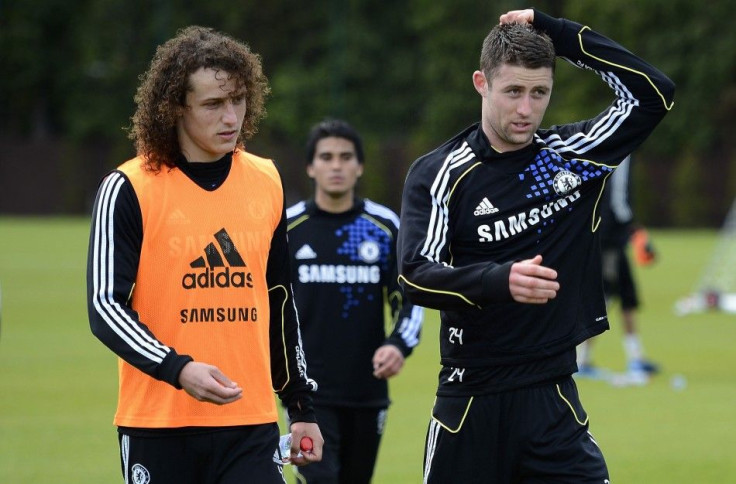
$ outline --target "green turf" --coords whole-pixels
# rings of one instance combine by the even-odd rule
[[[112,422],[117,389],[116,358],[90,334],[86,315],[85,278],[88,219],[0,218],[0,286],[2,290],[2,324],[0,332],[0,484],[92,484],[121,482],[116,435]],[[633,484],[736,482],[736,415],[736,354],[731,347],[736,339],[736,317],[715,312],[678,318],[672,312],[673,301],[691,291],[708,259],[715,242],[714,232],[659,231],[652,234],[661,259],[654,267],[636,269],[644,303],[640,316],[641,332],[648,354],[663,365],[665,371],[646,387],[615,388],[603,382],[580,381],[581,398],[591,418],[591,430],[607,456],[613,482]],[[438,366],[436,313],[429,311],[422,342],[391,387],[393,401],[375,475],[374,484],[421,483],[423,439],[434,395]],[[612,310],[612,330],[596,341],[595,363],[617,370],[624,369],[618,313]],[[674,390],[669,383],[674,374],[684,375],[688,386],[683,390]]]

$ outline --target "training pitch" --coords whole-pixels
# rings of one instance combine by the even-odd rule
[[[121,483],[116,432],[111,422],[116,403],[117,371],[115,356],[89,333],[85,295],[86,252],[89,221],[85,218],[0,218],[0,285],[2,289],[2,333],[0,337],[0,484],[78,484]],[[589,414],[591,431],[605,454],[614,484],[696,483],[700,484],[736,482],[736,413],[733,408],[736,401],[736,316],[714,312],[678,317],[673,313],[673,303],[692,290],[714,247],[717,231],[650,231],[660,259],[651,267],[635,268],[644,304],[640,314],[641,335],[648,355],[663,366],[663,372],[645,386],[614,386],[602,381],[578,381],[581,399]],[[439,363],[437,313],[429,311],[420,344],[408,361],[402,374],[391,381],[392,402],[373,484],[420,484],[424,436],[433,400]],[[600,337],[595,346],[595,363],[619,372],[625,369],[619,317],[615,305],[611,311],[612,330]]]

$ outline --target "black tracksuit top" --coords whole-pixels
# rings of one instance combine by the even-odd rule
[[[318,208],[313,200],[296,204],[287,210],[289,247],[295,303],[298,310],[305,352],[309,362],[309,374],[319,383],[319,389],[313,396],[316,404],[336,406],[384,408],[389,405],[387,381],[373,377],[372,357],[377,348],[385,344],[395,345],[406,358],[418,344],[423,320],[423,309],[407,301],[397,280],[396,238],[399,227],[399,217],[388,208],[367,199],[355,199],[352,209],[341,213],[329,213]],[[387,304],[389,308],[391,320],[388,326],[384,317]]]
[[[558,55],[585,69],[590,69],[607,82],[617,96],[611,105],[593,119],[537,130],[532,144],[520,150],[501,153],[492,148],[479,124],[470,127],[415,162],[408,172],[403,194],[399,240],[400,278],[408,297],[416,304],[441,310],[440,350],[443,367],[438,394],[472,394],[503,390],[563,377],[575,371],[575,345],[608,329],[600,269],[600,246],[597,229],[600,218],[598,203],[606,180],[618,164],[642,143],[672,106],[675,85],[661,72],[607,38],[579,24],[535,11],[534,27],[549,33]],[[533,256],[543,255],[542,264],[557,270],[560,289],[555,299],[541,305],[515,303],[509,289],[510,265]]]

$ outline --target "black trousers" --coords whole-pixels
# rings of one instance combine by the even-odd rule
[[[637,287],[633,275],[629,259],[624,247],[611,248],[604,249],[602,254],[603,266],[603,278],[604,292],[607,299],[618,296],[620,299],[621,308],[625,310],[638,308],[640,304],[637,292]]]
[[[298,468],[299,482],[309,484],[367,484],[371,482],[386,417],[386,409],[335,407],[315,405],[316,417],[325,442],[322,461]]]
[[[560,381],[500,393],[469,397],[437,397],[427,435],[424,463],[425,484],[583,484],[605,484],[609,482],[607,467],[600,449],[588,431],[588,418],[579,400],[577,389],[571,376]]]
[[[119,435],[122,471],[125,484],[245,484],[249,483],[268,484],[285,484],[282,465],[274,456],[278,445],[279,433],[277,423],[214,429],[211,431],[193,430],[189,432],[176,431],[169,434],[164,433],[148,435],[120,430]]]

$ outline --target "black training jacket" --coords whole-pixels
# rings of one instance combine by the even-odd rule
[[[329,213],[319,209],[313,201],[301,202],[287,209],[289,246],[294,294],[300,320],[304,348],[309,364],[309,374],[319,382],[319,390],[313,395],[315,403],[325,405],[383,408],[389,405],[387,382],[373,377],[372,358],[378,346],[392,344],[399,348],[404,356],[408,356],[418,343],[423,319],[423,309],[406,300],[397,280],[396,238],[399,227],[399,217],[388,208],[367,199],[356,199],[352,209],[342,213]],[[387,304],[390,310],[391,323],[386,325],[385,310]]]
[[[440,351],[443,365],[438,395],[500,390],[568,375],[575,371],[574,346],[608,328],[600,271],[600,245],[596,231],[600,219],[597,205],[606,180],[616,166],[642,143],[673,105],[674,84],[661,72],[612,41],[579,24],[535,11],[534,27],[549,33],[558,55],[600,76],[612,89],[616,97],[609,107],[592,119],[538,130],[531,145],[516,151],[500,153],[493,149],[479,124],[471,126],[411,165],[403,192],[399,241],[400,277],[408,297],[416,304],[441,310]],[[510,264],[539,255],[543,255],[543,264],[557,270],[560,287],[557,298],[541,306],[513,302],[509,288]]]

